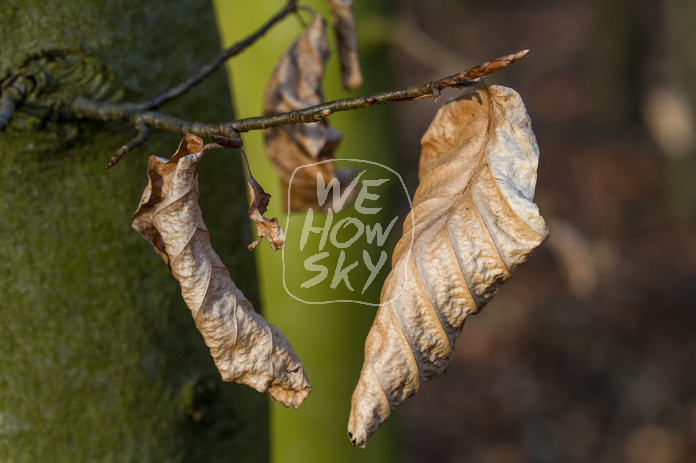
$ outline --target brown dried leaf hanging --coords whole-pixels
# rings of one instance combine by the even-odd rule
[[[296,168],[315,163],[332,159],[333,153],[342,137],[339,131],[329,127],[325,119],[315,123],[288,125],[265,130],[266,151],[270,160],[280,177],[284,197],[283,204],[284,210],[288,210],[288,188],[292,176],[289,210],[325,209],[332,206],[329,200],[320,209],[317,197],[317,175],[321,175],[326,185],[336,176],[343,186],[350,183],[352,175],[345,171],[336,172],[334,162],[326,162],[299,169],[293,177]],[[314,19],[301,36],[286,52],[277,64],[267,87],[264,104],[264,113],[268,115],[292,111],[323,103],[323,93],[321,87],[325,64],[330,52],[328,41],[326,35],[326,25],[320,15],[315,15]]]
[[[477,313],[494,295],[499,287],[548,235],[547,227],[533,201],[539,152],[528,115],[520,96],[509,88],[494,86],[469,91],[441,108],[422,139],[418,187],[414,197],[414,210],[405,220],[403,236],[395,248],[391,272],[385,282],[381,296],[382,304],[366,340],[364,365],[353,396],[348,431],[353,444],[362,447],[395,407],[418,392],[420,385],[444,371],[453,354],[455,340],[460,333],[467,315]]]
[[[250,207],[248,213],[249,218],[256,222],[258,239],[248,246],[248,250],[253,250],[265,237],[274,251],[281,249],[284,245],[285,241],[285,237],[277,218],[267,219],[263,215],[267,210],[271,195],[265,192],[261,185],[256,181],[251,172],[246,155],[242,149],[242,151],[248,171],[248,187],[250,194]]]
[[[176,153],[169,161],[151,155],[148,164],[148,184],[144,191],[140,204],[132,219],[132,226],[152,244],[165,261],[169,271],[180,283],[184,300],[191,311],[197,328],[201,333],[224,380],[246,384],[262,392],[267,392],[274,400],[297,409],[310,392],[311,388],[299,359],[281,332],[255,312],[253,306],[231,280],[229,273],[213,249],[198,203],[197,168],[205,150],[201,139],[194,135],[187,135],[183,139]]]
[[[342,73],[342,79],[344,87],[349,90],[355,89],[362,85],[363,79],[361,71],[357,41],[356,26],[352,6],[352,0],[328,0],[329,5],[332,12],[334,27],[336,34]]]

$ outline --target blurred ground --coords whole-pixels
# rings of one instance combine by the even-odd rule
[[[399,412],[406,422],[410,462],[600,462],[671,463],[696,461],[696,338],[693,333],[696,322],[696,232],[691,211],[680,209],[678,176],[690,163],[674,161],[646,128],[645,107],[656,86],[671,82],[670,57],[660,2],[513,1],[424,1],[400,1],[398,16],[391,24],[396,85],[406,85],[438,78],[486,60],[529,47],[532,51],[522,61],[486,80],[517,88],[527,103],[541,151],[536,200],[553,234],[481,314],[468,320],[448,373],[423,386],[418,396],[406,402]],[[417,100],[399,112],[401,151],[409,161],[408,180],[415,187],[419,139],[439,105]],[[663,105],[659,118],[671,116]]]

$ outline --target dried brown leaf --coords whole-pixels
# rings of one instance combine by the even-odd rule
[[[341,67],[343,84],[346,89],[351,90],[355,89],[362,85],[363,79],[361,71],[357,41],[356,27],[352,5],[352,0],[328,0],[329,5],[332,13],[334,27],[336,34]]]
[[[314,123],[289,125],[271,128],[265,131],[265,141],[268,157],[279,175],[284,196],[283,207],[286,211],[306,210],[310,208],[317,210],[332,206],[328,201],[323,208],[319,207],[317,199],[317,175],[322,177],[326,185],[336,176],[343,182],[346,177],[351,178],[344,172],[336,172],[333,162],[308,165],[332,159],[333,153],[342,137],[338,131],[330,127],[324,119]],[[315,15],[313,20],[300,37],[286,52],[279,61],[268,83],[264,104],[264,113],[268,115],[292,111],[319,104],[324,101],[321,85],[324,74],[325,65],[330,53],[326,32],[326,25],[320,15]],[[290,200],[288,205],[288,188],[292,177]],[[297,170],[300,166],[307,166]]]
[[[205,150],[201,139],[194,135],[186,135],[175,154],[169,161],[151,155],[148,164],[148,184],[144,191],[140,204],[132,219],[132,226],[145,238],[152,243],[156,250],[164,259],[170,272],[180,283],[183,297],[207,345],[223,379],[249,385],[287,406],[298,408],[312,389],[300,362],[289,343],[279,330],[260,316],[231,279],[229,273],[213,249],[198,203],[197,168]]]
[[[420,386],[445,370],[453,354],[455,340],[460,333],[467,315],[477,313],[496,293],[499,287],[548,235],[547,227],[533,201],[539,152],[528,115],[520,96],[513,90],[501,86],[481,87],[469,91],[440,109],[421,141],[422,145],[419,174],[420,183],[414,197],[414,209],[405,221],[403,236],[395,248],[391,271],[383,287],[380,307],[366,341],[364,365],[353,396],[348,431],[353,444],[364,447],[369,438],[399,404],[417,393]]]
[[[261,185],[256,181],[251,172],[246,155],[243,151],[248,171],[248,187],[250,195],[250,207],[248,213],[249,218],[256,222],[258,239],[248,246],[248,250],[253,250],[265,237],[274,251],[281,249],[285,243],[285,237],[277,218],[267,219],[263,215],[267,210],[271,195],[265,192]]]

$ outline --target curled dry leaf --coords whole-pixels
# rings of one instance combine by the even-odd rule
[[[313,209],[320,210],[317,198],[317,175],[322,177],[326,185],[336,176],[343,186],[351,181],[352,175],[345,171],[336,172],[333,162],[316,163],[332,159],[333,153],[342,137],[339,131],[329,127],[325,119],[314,123],[289,125],[271,128],[265,131],[266,150],[270,160],[280,177],[284,197],[283,208],[291,211]],[[300,37],[286,52],[279,61],[269,81],[265,95],[264,112],[268,115],[292,111],[323,103],[323,93],[321,87],[325,65],[330,53],[326,32],[326,25],[320,15],[315,15],[313,20]],[[288,189],[292,177],[290,200],[288,205]],[[323,208],[331,207],[331,202],[327,201]],[[300,166],[308,166],[297,170]]]
[[[299,360],[289,343],[278,329],[260,316],[231,279],[229,273],[213,249],[198,203],[197,168],[205,150],[201,139],[194,135],[187,135],[183,139],[177,151],[169,161],[151,155],[148,164],[148,184],[144,191],[140,204],[132,219],[132,227],[151,243],[164,260],[169,271],[180,283],[183,296],[220,372],[223,379],[249,385],[261,392],[267,392],[275,401],[298,408],[312,389]]]
[[[248,250],[253,250],[265,237],[274,251],[281,249],[284,245],[285,241],[285,237],[277,218],[267,219],[263,215],[267,210],[271,195],[265,192],[261,185],[256,181],[251,172],[246,155],[242,149],[248,172],[248,187],[250,194],[250,207],[248,213],[249,218],[256,222],[258,239],[248,246]]]
[[[533,201],[539,152],[528,115],[520,97],[514,90],[498,86],[482,87],[467,92],[441,108],[422,139],[418,186],[413,201],[414,209],[404,223],[404,232],[394,251],[391,272],[385,282],[381,296],[382,303],[366,340],[364,364],[353,397],[348,429],[352,443],[362,447],[395,407],[418,392],[420,386],[445,370],[453,354],[455,340],[460,333],[467,315],[477,313],[494,295],[499,287],[548,235],[547,227]]]
[[[357,41],[356,27],[352,5],[352,0],[328,0],[329,5],[332,13],[334,26],[336,34],[342,74],[342,79],[344,87],[349,90],[355,89],[362,85],[363,79],[361,71]]]

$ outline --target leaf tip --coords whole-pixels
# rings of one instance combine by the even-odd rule
[[[279,402],[287,408],[292,406],[294,410],[298,410],[308,396],[312,392],[312,387],[309,383],[303,369],[300,373],[301,379],[298,379],[299,383],[294,386],[290,387],[286,385],[269,387],[267,390],[268,395],[275,401]]]
[[[358,447],[363,449],[367,448],[366,447],[367,440],[363,438],[362,439],[352,433],[352,432],[348,431],[348,436],[350,440],[353,447]]]
[[[263,238],[260,238],[258,239],[247,246],[247,248],[251,251],[253,250],[261,243],[262,239]]]

